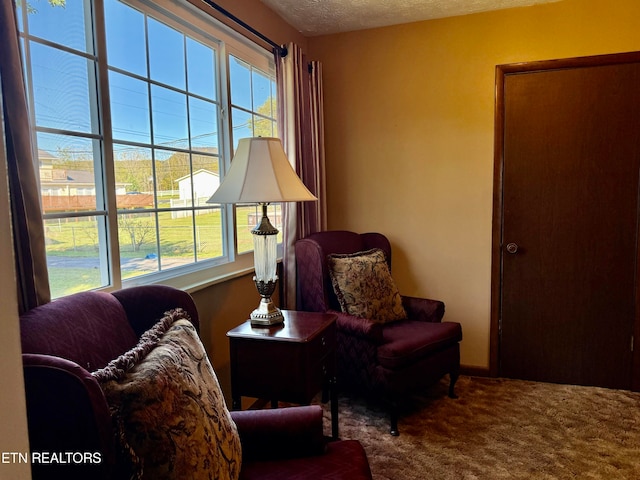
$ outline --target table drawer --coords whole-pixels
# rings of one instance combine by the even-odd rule
[[[327,356],[331,352],[335,350],[336,344],[336,331],[335,324],[332,324],[309,342],[306,349],[309,360],[312,363]]]

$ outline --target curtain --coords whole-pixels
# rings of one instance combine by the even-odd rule
[[[288,309],[295,309],[296,287],[294,244],[296,240],[312,233],[326,229],[326,204],[323,113],[322,66],[319,62],[308,62],[300,47],[292,43],[287,46],[288,54],[283,57],[276,52],[276,62],[278,93],[278,120],[279,134],[289,159],[305,185],[318,198],[318,202],[289,203],[284,205],[283,240],[284,247],[282,273],[282,293],[281,304]]]
[[[19,308],[20,313],[50,301],[50,293],[46,260],[44,228],[34,158],[19,42],[15,6],[14,1],[1,1],[0,6],[0,81],[2,85],[2,102],[7,160],[8,182],[10,197]]]

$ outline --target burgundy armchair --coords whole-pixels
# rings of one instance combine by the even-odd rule
[[[198,313],[190,294],[167,286],[140,286],[109,293],[101,292],[83,292],[59,299],[23,314],[20,318],[30,447],[33,452],[100,452],[100,462],[66,463],[36,463],[32,465],[33,479],[128,479],[131,473],[116,453],[116,439],[108,406],[101,388],[90,372],[103,367],[110,361],[135,346],[140,336],[160,319],[166,311],[179,307],[187,311],[195,327],[199,327]],[[241,479],[280,479],[295,478],[372,479],[365,452],[359,442],[352,440],[329,442],[323,434],[323,410],[317,405],[270,410],[230,412],[238,428],[242,449]]]
[[[389,268],[391,267],[391,247],[387,237],[378,233],[359,234],[347,231],[328,231],[315,233],[295,243],[297,274],[297,310],[323,312],[330,311],[337,314],[337,341],[338,387],[342,390],[350,390],[380,399],[389,407],[391,434],[398,435],[398,401],[418,390],[428,387],[447,374],[450,378],[449,396],[455,398],[454,386],[459,375],[459,343],[463,337],[460,323],[442,322],[445,307],[442,301],[403,296],[402,302],[408,318],[387,323],[381,323],[343,313],[331,281],[327,259],[329,254],[351,254],[377,248],[384,252]]]

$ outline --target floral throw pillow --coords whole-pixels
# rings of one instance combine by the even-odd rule
[[[407,318],[400,294],[391,276],[384,252],[378,248],[366,251],[349,254],[333,254],[328,256],[327,260],[333,287],[343,312],[352,315],[370,319],[382,323]]]
[[[164,318],[142,336],[137,346],[92,374],[100,383],[110,407],[123,450],[134,467],[132,478],[154,479],[205,479],[238,480],[241,464],[241,448],[238,432],[228,410],[215,373],[197,333],[186,312],[180,308],[166,313]]]

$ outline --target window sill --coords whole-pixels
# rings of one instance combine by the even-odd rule
[[[168,285],[192,293],[238,278],[248,275],[253,275],[254,271],[253,260],[253,254],[243,255],[235,262],[220,265],[194,272],[177,275],[168,275],[162,278],[154,277],[141,277],[130,279],[123,283],[122,288],[126,288],[140,285],[159,284]],[[279,257],[277,261],[281,263],[283,258]]]

